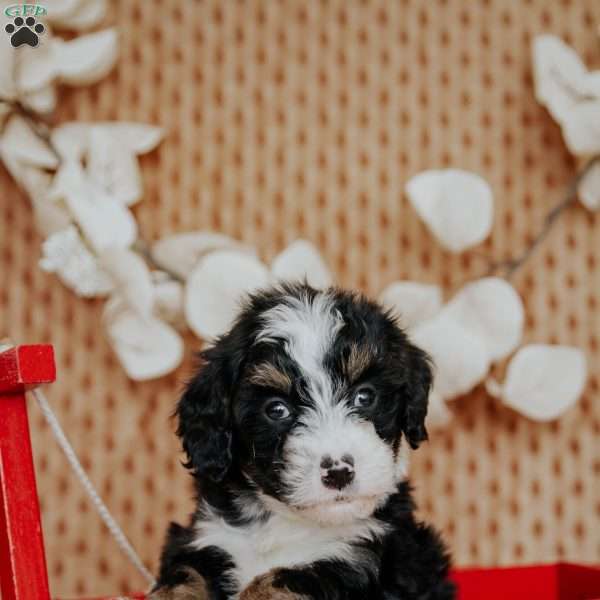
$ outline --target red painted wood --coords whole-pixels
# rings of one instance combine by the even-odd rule
[[[41,384],[53,382],[56,376],[54,356],[52,345],[24,345],[15,347],[0,353],[0,394],[21,392]]]
[[[466,569],[456,570],[453,574],[453,580],[457,583],[459,591],[458,600],[595,600],[600,599],[600,569],[561,563],[553,565],[494,569]]]
[[[0,354],[0,587],[2,600],[45,600],[50,599],[39,508],[26,406],[25,390],[55,379],[55,370],[52,346],[21,346],[11,349]]]

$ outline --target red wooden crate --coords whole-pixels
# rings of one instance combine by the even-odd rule
[[[40,517],[26,408],[25,391],[41,384],[55,381],[55,369],[53,350],[49,345],[18,346],[0,354],[0,587],[2,600],[50,600]],[[600,600],[600,569],[561,563],[556,565],[498,569],[460,569],[453,572],[453,578],[459,589],[459,600]],[[145,594],[135,594],[128,597],[137,600],[144,600]],[[112,596],[116,600],[124,596]]]
[[[459,569],[452,574],[459,590],[459,600],[593,600],[600,599],[600,569],[564,563],[550,565],[491,569]]]

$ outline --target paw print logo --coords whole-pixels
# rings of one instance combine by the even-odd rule
[[[36,22],[35,18],[30,16],[25,19],[19,16],[14,19],[13,23],[7,24],[5,28],[6,33],[11,36],[10,41],[13,47],[17,48],[22,45],[26,44],[32,47],[36,47],[39,42],[39,35],[44,34],[45,28],[43,24]]]

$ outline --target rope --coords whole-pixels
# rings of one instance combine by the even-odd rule
[[[120,548],[139,572],[152,586],[156,583],[152,573],[147,569],[120,527],[111,514],[84,470],[73,448],[66,437],[55,414],[52,410],[43,392],[39,389],[34,389],[33,394],[53,434],[64,453],[70,465],[83,487],[97,512]]]

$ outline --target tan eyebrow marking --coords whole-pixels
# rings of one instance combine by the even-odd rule
[[[281,371],[274,365],[271,363],[265,362],[256,366],[252,371],[250,377],[251,383],[274,388],[288,393],[292,387],[292,380],[287,374]]]
[[[362,373],[371,365],[376,355],[375,349],[370,345],[362,345],[360,346],[356,343],[352,343],[349,355],[344,365],[344,370],[347,377],[352,382],[359,378]]]

